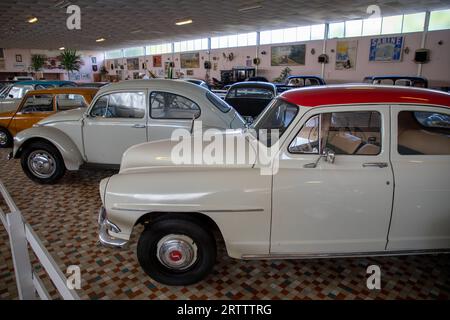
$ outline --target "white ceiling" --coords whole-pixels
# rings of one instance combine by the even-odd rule
[[[334,0],[329,1],[311,0],[226,0],[135,0],[131,1],[119,0],[47,0],[0,0],[0,47],[9,48],[55,49],[62,46],[76,49],[93,50],[100,50],[141,45],[183,39],[192,39],[198,37],[306,25],[368,17],[366,10],[369,5],[376,4],[380,7],[382,16],[404,13],[446,8],[450,7],[450,0]],[[66,28],[66,7],[69,3],[79,5],[81,9],[81,30],[71,31]],[[240,13],[237,9],[250,6],[260,2],[262,8]],[[194,22],[190,25],[176,26],[175,21],[190,17]],[[33,16],[39,17],[39,22],[30,25],[26,19]],[[106,38],[106,42],[96,43],[95,40],[101,37]]]

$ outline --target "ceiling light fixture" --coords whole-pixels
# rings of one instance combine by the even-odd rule
[[[32,17],[27,20],[27,22],[33,24],[31,23],[36,23],[38,20],[38,18],[36,17]]]
[[[193,22],[192,19],[187,19],[185,20],[181,20],[176,22],[175,24],[179,26],[183,25],[190,24]]]
[[[240,12],[246,12],[262,8],[262,5],[258,4],[254,4],[256,5],[246,6],[248,7],[242,7],[237,10]]]
[[[95,42],[102,42],[106,40],[104,38],[100,38],[95,40],[97,41]]]
[[[61,51],[66,49],[64,48],[66,47],[60,47],[59,50],[61,50]]]

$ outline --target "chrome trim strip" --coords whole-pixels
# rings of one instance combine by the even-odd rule
[[[416,250],[408,250],[388,251],[368,252],[346,253],[328,253],[306,254],[278,254],[256,255],[242,255],[241,258],[245,260],[252,260],[256,259],[261,260],[274,260],[297,259],[339,258],[371,257],[378,256],[389,256],[412,255],[437,254],[450,254],[450,248],[446,249],[438,249]]]
[[[197,210],[200,212],[208,212],[212,213],[217,212],[261,212],[265,210],[260,208],[258,209],[228,209],[230,210],[225,209],[221,210],[222,209],[206,210]]]
[[[265,210],[261,208],[256,208],[258,209],[216,209],[206,210],[196,209],[192,210],[192,211],[210,213],[221,212],[261,212]],[[124,211],[143,212],[148,212],[152,210],[148,209],[128,209],[116,207],[112,207],[113,210]],[[191,211],[187,211],[187,212],[191,212]]]

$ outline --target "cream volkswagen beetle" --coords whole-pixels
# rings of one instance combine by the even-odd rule
[[[144,142],[170,138],[172,131],[177,128],[193,128],[194,121],[202,121],[203,127],[220,129],[243,128],[245,123],[241,116],[229,105],[205,88],[188,82],[171,80],[134,80],[112,84],[101,88],[88,108],[61,112],[46,118],[31,128],[20,132],[14,139],[14,148],[10,157],[21,158],[22,168],[29,178],[41,183],[54,183],[63,176],[66,170],[78,170],[82,164],[119,165],[123,152],[130,146]]]
[[[280,129],[279,147],[271,154],[277,166],[272,175],[262,174],[260,159],[242,164],[175,165],[171,156],[177,141],[168,140],[137,145],[127,150],[123,157],[119,174],[101,181],[100,190],[103,206],[99,214],[99,239],[105,245],[121,247],[127,243],[135,225],[142,224],[146,227],[138,240],[137,257],[145,272],[157,281],[172,285],[184,285],[198,282],[211,271],[216,259],[216,234],[223,238],[228,255],[240,259],[272,259],[406,254],[445,251],[450,248],[450,95],[425,89],[371,86],[329,86],[287,91],[273,101],[253,125],[253,129]],[[261,149],[260,135],[246,129],[227,134],[244,135],[247,146],[254,153]],[[201,148],[192,151],[195,156]]]

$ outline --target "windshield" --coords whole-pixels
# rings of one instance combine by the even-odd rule
[[[278,99],[274,99],[266,108],[254,122],[250,128],[252,132],[256,132],[256,137],[263,143],[269,146],[276,142],[275,140],[271,141],[270,136],[272,134],[278,134],[278,140],[283,134],[292,122],[298,113],[299,107],[293,104],[287,102],[280,98]],[[262,131],[267,131],[267,141],[262,141],[265,139],[260,139],[266,135],[261,135]]]

